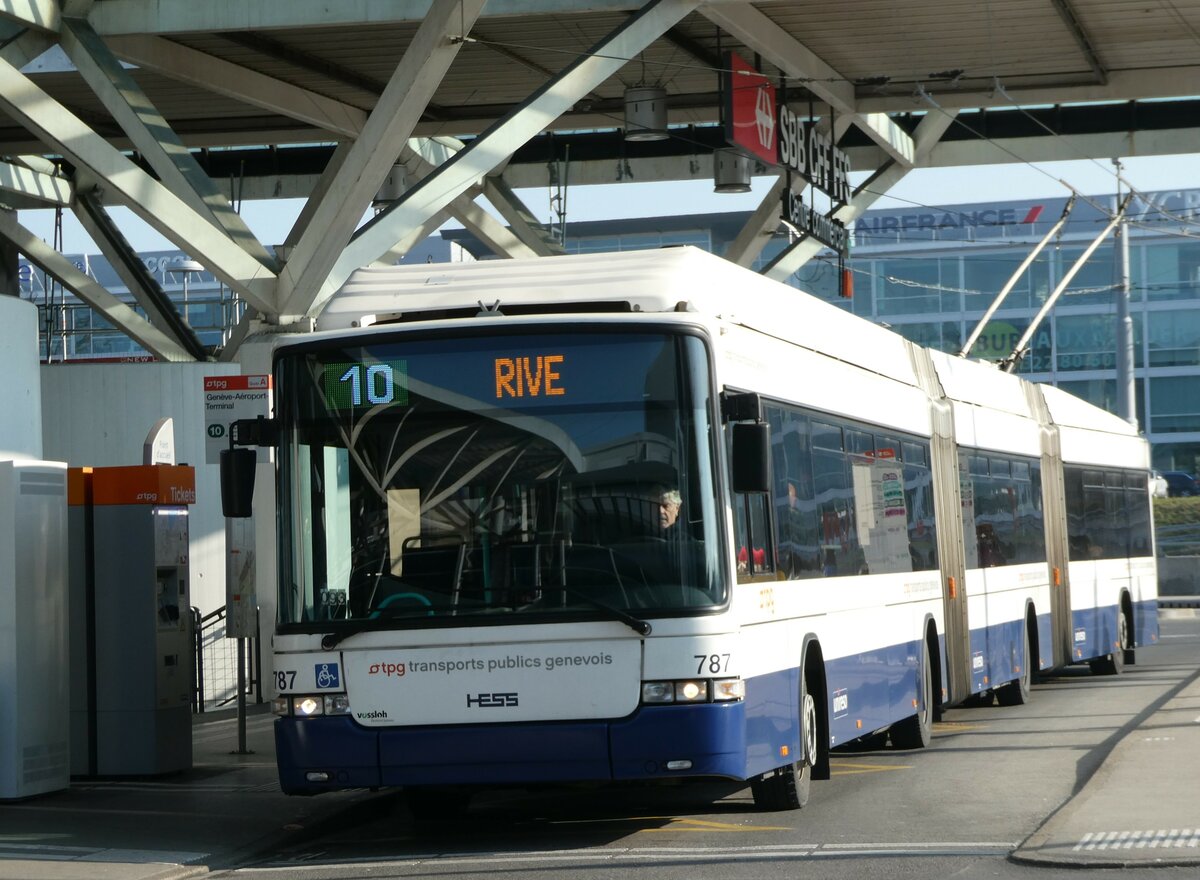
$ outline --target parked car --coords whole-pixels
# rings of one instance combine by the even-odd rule
[[[1200,486],[1193,475],[1183,472],[1170,471],[1164,472],[1162,476],[1167,481],[1169,497],[1180,497],[1200,495]]]

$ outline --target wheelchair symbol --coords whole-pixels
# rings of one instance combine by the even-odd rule
[[[315,666],[316,682],[318,688],[335,688],[340,686],[340,680],[338,664],[334,663],[318,664]]]

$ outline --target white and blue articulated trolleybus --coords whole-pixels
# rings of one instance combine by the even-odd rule
[[[275,413],[264,436],[276,444],[279,551],[274,663],[277,755],[282,788],[296,795],[353,787],[401,786],[434,804],[459,803],[479,786],[714,777],[747,781],[762,809],[798,808],[808,800],[810,779],[828,776],[830,749],[886,731],[896,748],[922,748],[940,709],[982,694],[1024,703],[1035,672],[1082,661],[1111,674],[1158,637],[1147,445],[1125,421],[1069,396],[978,363],[923,349],[885,329],[693,248],[658,251],[361,270],[331,302],[317,333],[283,342],[274,350]]]

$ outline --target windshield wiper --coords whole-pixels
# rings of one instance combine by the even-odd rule
[[[642,636],[650,635],[652,628],[651,624],[623,610],[600,601],[582,591],[566,585],[556,585],[545,588],[550,592],[559,591],[576,597],[597,609],[605,612],[613,619],[625,624]]]
[[[583,602],[605,613],[609,618],[625,624],[640,635],[645,636],[650,634],[652,630],[651,624],[621,609],[600,601],[575,588],[555,585],[550,591],[559,591],[577,598]],[[332,650],[345,639],[364,631],[377,629],[379,618],[364,618],[353,624],[348,624],[337,632],[327,633],[322,636],[321,645],[323,650]],[[446,610],[447,606],[419,606],[404,610],[423,614],[431,610]],[[484,606],[466,606],[470,609],[482,610]],[[398,615],[383,614],[384,619]],[[453,606],[461,610],[463,606]]]

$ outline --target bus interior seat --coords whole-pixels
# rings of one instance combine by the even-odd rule
[[[412,546],[404,550],[401,556],[400,574],[380,584],[380,593],[376,607],[380,607],[392,594],[403,593],[441,594],[447,596],[452,603],[457,601],[460,588],[465,555],[465,544],[446,546],[420,547]]]

